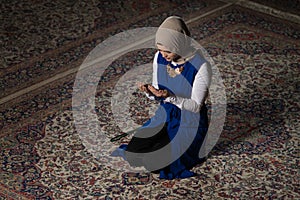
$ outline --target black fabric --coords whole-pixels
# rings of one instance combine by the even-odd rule
[[[146,153],[154,151],[159,149],[166,145],[170,142],[167,131],[166,126],[166,124],[161,124],[163,125],[153,128],[143,128],[138,130],[129,143],[127,149],[127,151],[137,153]]]
[[[144,160],[143,159],[143,153],[145,153],[152,152],[161,148],[168,144],[170,141],[168,136],[166,124],[161,124],[160,126],[153,128],[148,128],[144,127],[144,128],[138,130],[129,143],[126,150],[128,152],[138,153],[140,154],[134,156],[127,153],[125,154],[126,156],[127,161],[129,162],[131,166],[142,166],[146,167],[151,165],[155,163],[150,163]]]

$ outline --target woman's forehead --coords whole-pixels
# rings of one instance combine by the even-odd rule
[[[156,43],[158,44],[156,44],[157,48],[158,49],[164,51],[171,51],[165,47],[161,44]]]

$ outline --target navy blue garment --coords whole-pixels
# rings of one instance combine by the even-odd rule
[[[173,104],[164,102],[162,99],[160,105],[154,116],[150,119],[140,128],[126,147],[126,151],[129,152],[140,153],[134,156],[125,153],[126,160],[133,166],[143,166],[150,171],[154,171],[160,174],[160,178],[164,179],[185,178],[196,175],[189,170],[202,161],[198,156],[202,144],[208,128],[208,122],[207,109],[204,103],[202,107],[200,113],[194,113],[186,110],[182,110]],[[165,89],[177,96],[190,99],[192,92],[192,87],[196,74],[203,63],[206,62],[201,56],[197,54],[189,61],[183,64],[184,68],[181,74],[171,78],[167,72],[167,66],[168,64],[175,68],[179,66],[173,66],[161,56],[159,52],[156,62],[158,63],[158,68],[157,77],[159,89]],[[167,145],[169,145],[168,153],[163,156],[169,155],[172,161],[171,163],[158,169],[151,168],[152,166],[161,161],[159,157],[155,158],[150,161],[146,161],[146,153],[158,150]]]

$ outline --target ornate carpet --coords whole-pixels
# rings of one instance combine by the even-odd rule
[[[204,199],[299,199],[299,123],[300,61],[299,24],[232,4],[222,2],[202,1],[168,1],[129,1],[125,3],[106,1],[89,3],[85,2],[57,1],[26,3],[13,1],[0,5],[4,12],[1,16],[6,23],[2,23],[1,42],[5,48],[1,49],[2,54],[0,81],[2,102],[0,109],[1,127],[0,150],[0,199]],[[165,17],[173,14],[181,15],[186,19],[194,19],[189,24],[192,35],[209,53],[219,70],[226,89],[227,104],[226,119],[220,139],[206,161],[192,170],[199,175],[191,178],[178,180],[160,180],[156,174],[119,171],[107,166],[103,160],[95,158],[87,149],[75,128],[71,102],[73,85],[77,70],[90,51],[106,38],[117,33],[133,28],[159,25]],[[134,51],[115,59],[104,72],[98,85],[96,97],[96,108],[91,109],[98,117],[98,123],[109,139],[123,132],[114,120],[111,105],[111,100],[116,85],[122,76],[138,65],[142,65],[151,62],[154,52],[153,48]],[[141,124],[148,119],[155,104],[136,91],[130,98],[130,116],[135,123]],[[113,143],[115,145],[128,142],[131,137],[127,136]],[[15,98],[4,99],[8,96],[24,90],[28,90]],[[55,76],[59,77],[50,82],[42,82]],[[31,87],[41,83],[40,87]],[[223,8],[213,12],[216,8]]]

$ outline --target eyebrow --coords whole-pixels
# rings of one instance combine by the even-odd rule
[[[160,51],[168,53],[173,53],[167,50],[164,50],[158,49],[158,51]]]

